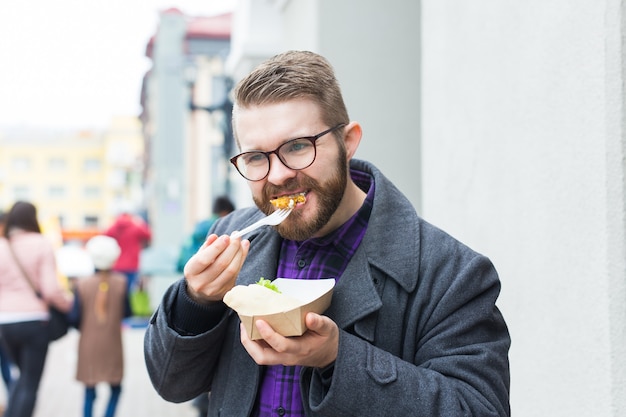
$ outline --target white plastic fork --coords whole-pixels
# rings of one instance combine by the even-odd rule
[[[231,237],[237,237],[242,236],[249,233],[258,228],[267,225],[272,226],[280,224],[291,213],[292,209],[288,208],[283,209],[279,209],[275,211],[271,214],[248,226],[240,231],[236,231],[231,234]]]

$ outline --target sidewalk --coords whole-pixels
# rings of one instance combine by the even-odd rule
[[[190,403],[175,404],[166,402],[156,393],[149,380],[145,366],[143,351],[143,337],[145,329],[141,327],[136,328],[124,327],[123,338],[125,357],[125,375],[122,384],[122,392],[115,417],[196,417],[197,413]],[[81,417],[84,394],[83,386],[75,380],[78,336],[78,331],[72,330],[68,335],[51,344],[40,388],[34,417]],[[94,415],[103,415],[108,397],[108,386],[97,386],[97,397]],[[0,395],[0,404],[6,403],[6,396],[3,391]]]

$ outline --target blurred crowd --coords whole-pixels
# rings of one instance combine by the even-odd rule
[[[133,300],[141,298],[136,293],[144,293],[139,275],[140,252],[150,244],[151,232],[146,222],[129,212],[121,212],[113,223],[101,233],[80,244],[58,247],[43,232],[38,219],[35,205],[26,201],[18,201],[5,213],[1,213],[0,238],[0,363],[8,400],[6,404],[0,404],[0,415],[7,417],[27,417],[33,415],[50,342],[66,334],[71,325],[80,332],[75,378],[84,385],[84,417],[92,416],[97,384],[108,384],[110,391],[105,417],[115,416],[123,377],[122,321],[135,314],[149,315],[145,301],[134,313],[131,306]],[[68,275],[59,265],[71,265]],[[62,330],[57,332],[57,323],[61,324]]]
[[[20,417],[33,416],[37,401],[37,395],[48,353],[49,344],[54,340],[52,310],[62,311],[68,328],[75,327],[79,334],[75,379],[84,386],[83,416],[92,417],[98,384],[108,386],[109,395],[106,400],[105,417],[114,417],[118,408],[124,374],[123,331],[125,321],[132,320],[133,325],[146,322],[152,311],[147,288],[150,278],[141,273],[141,254],[151,243],[151,229],[146,221],[129,210],[122,210],[110,225],[97,234],[82,241],[60,242],[47,234],[38,219],[36,205],[26,201],[17,201],[7,212],[0,211],[0,368],[6,394],[7,403],[0,402],[0,417]],[[235,207],[227,196],[215,199],[211,216],[198,222],[181,246],[174,270],[182,274],[186,262],[201,246],[215,220],[233,211]],[[207,395],[201,395],[192,402],[200,416],[205,415],[208,399]]]

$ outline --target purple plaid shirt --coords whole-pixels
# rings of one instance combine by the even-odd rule
[[[279,263],[276,277],[308,279],[334,278],[338,280],[361,242],[366,231],[373,202],[374,194],[374,185],[371,177],[364,173],[352,170],[351,177],[360,188],[367,191],[367,196],[363,205],[358,212],[339,228],[330,234],[320,238],[314,238],[301,242],[284,240],[282,244]],[[252,415],[260,417],[279,416],[301,417],[305,416],[299,383],[301,366],[282,366],[278,365],[265,367],[256,404]]]

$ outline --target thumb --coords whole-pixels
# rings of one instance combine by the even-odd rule
[[[332,321],[327,317],[315,313],[309,312],[305,318],[305,323],[308,329],[316,333],[321,335],[330,334],[332,330]]]

